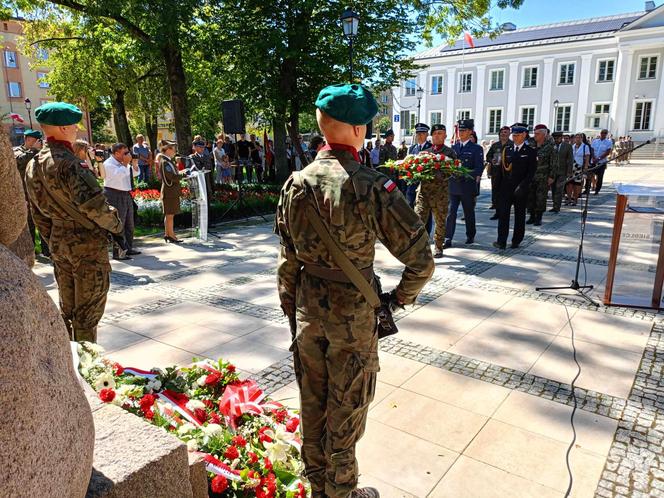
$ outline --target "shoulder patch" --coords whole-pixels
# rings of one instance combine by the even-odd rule
[[[389,179],[384,183],[383,188],[389,192],[392,192],[397,186],[395,182]]]

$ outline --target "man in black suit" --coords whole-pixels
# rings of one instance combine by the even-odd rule
[[[504,148],[500,167],[497,171],[498,195],[498,212],[499,216],[498,229],[498,240],[492,245],[499,249],[505,249],[509,232],[510,215],[512,206],[514,206],[515,220],[511,248],[517,248],[524,238],[525,232],[525,217],[529,186],[533,179],[537,166],[537,152],[525,142],[528,130],[526,125],[518,123],[511,127],[513,144]]]

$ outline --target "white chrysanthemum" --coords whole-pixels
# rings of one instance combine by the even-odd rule
[[[209,437],[213,437],[218,435],[222,433],[223,429],[221,425],[212,423],[205,426],[202,429],[205,435]]]
[[[108,373],[103,373],[95,380],[95,388],[98,390],[110,388],[112,389],[115,388],[115,382],[112,375]]]
[[[104,348],[97,344],[96,343],[88,342],[86,345],[89,351],[90,351],[98,355],[101,355],[105,352]]]
[[[188,409],[192,411],[196,410],[197,409],[205,409],[205,405],[202,401],[192,399],[187,402],[186,407]]]
[[[90,354],[86,352],[82,352],[79,357],[79,364],[81,368],[89,369],[92,365],[93,363],[93,359],[91,355]]]
[[[194,439],[190,439],[192,440],[187,441],[187,445],[188,451],[192,452],[197,451],[199,447],[197,441]]]
[[[187,422],[183,424],[179,427],[177,431],[179,435],[185,435],[190,432],[196,429],[196,427],[192,424]]]
[[[146,386],[147,389],[152,392],[158,391],[160,390],[162,386],[161,381],[156,378],[149,380]]]
[[[203,387],[205,386],[206,380],[207,379],[207,375],[202,375],[197,381],[198,386]]]

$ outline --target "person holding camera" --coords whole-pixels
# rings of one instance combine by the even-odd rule
[[[116,209],[109,204],[91,171],[81,166],[81,160],[74,155],[72,145],[76,138],[82,112],[74,105],[62,102],[50,102],[36,109],[35,116],[47,137],[47,143],[28,165],[26,172],[26,185],[35,224],[48,243],[51,250],[55,278],[58,285],[61,315],[70,334],[75,341],[96,341],[97,325],[103,314],[110,282],[110,266],[108,261],[107,240],[108,232],[118,243],[123,244],[123,226]]]
[[[124,232],[127,249],[126,254],[120,254],[120,247],[115,243],[113,247],[113,259],[120,260],[131,260],[131,256],[141,254],[141,252],[133,249],[134,215],[134,208],[131,193],[133,189],[133,178],[139,175],[138,158],[133,155],[125,144],[117,143],[111,146],[111,156],[103,163],[105,172],[104,183],[104,192],[110,205],[116,208],[124,225]]]
[[[176,143],[166,140],[159,141],[159,152],[156,157],[157,168],[159,176],[162,180],[161,193],[162,206],[164,214],[164,222],[165,234],[164,239],[166,243],[181,243],[182,241],[178,239],[174,231],[174,216],[180,213],[180,197],[181,193],[180,180],[180,175],[184,175],[186,170],[179,171],[176,162]]]

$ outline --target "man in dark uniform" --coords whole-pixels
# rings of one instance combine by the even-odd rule
[[[329,86],[321,91],[316,102],[318,123],[328,145],[321,149],[313,162],[287,180],[282,190],[275,220],[275,229],[281,243],[277,272],[278,289],[282,308],[297,330],[292,347],[296,376],[300,390],[302,431],[302,455],[313,498],[378,498],[379,494],[375,488],[356,488],[359,474],[354,448],[364,432],[369,405],[373,399],[378,369],[376,311],[340,267],[334,246],[343,253],[369,283],[374,284],[373,266],[377,238],[406,266],[400,282],[392,294],[394,303],[411,304],[435,270],[427,235],[419,218],[408,205],[394,182],[378,171],[361,166],[357,152],[364,140],[366,125],[377,113],[378,105],[369,91],[360,84]],[[314,218],[322,222],[318,232],[311,223]],[[321,234],[328,232],[332,242],[325,242]]]
[[[552,134],[554,141],[554,181],[551,186],[553,202],[553,206],[550,212],[558,213],[561,208],[563,195],[565,190],[566,182],[566,178],[571,175],[573,164],[573,150],[571,145],[563,141],[563,133],[559,131]]]
[[[28,165],[26,173],[26,186],[35,223],[47,241],[51,250],[55,276],[58,286],[61,313],[66,326],[75,341],[96,341],[97,325],[103,314],[110,282],[110,266],[108,258],[108,232],[114,235],[114,240],[125,247],[123,236],[123,225],[115,208],[110,206],[94,175],[81,160],[74,155],[71,144],[75,141],[82,113],[75,105],[59,102],[50,102],[36,109],[35,116],[47,137],[47,143],[40,152]]]
[[[457,157],[465,168],[469,169],[471,177],[460,177],[454,176],[449,178],[449,209],[446,222],[446,233],[445,248],[451,247],[455,231],[458,207],[461,203],[464,213],[466,228],[466,244],[472,244],[476,233],[475,218],[475,198],[477,194],[478,186],[484,167],[484,154],[481,146],[471,141],[471,137],[474,127],[474,119],[458,120],[457,126],[459,131],[459,140],[454,144],[453,149]]]
[[[24,131],[24,142],[21,146],[14,147],[13,151],[20,177],[23,184],[26,202],[29,202],[25,182],[25,174],[27,166],[30,161],[39,151],[42,147],[42,133],[36,130],[28,129]],[[29,230],[35,245],[37,232],[30,210],[28,210],[28,222]],[[44,238],[40,233],[41,253],[43,257],[50,257],[50,252],[48,246]]]
[[[390,130],[386,131],[384,135],[385,143],[381,146],[379,156],[379,165],[383,165],[389,160],[396,161],[398,156],[398,152],[396,147],[393,144],[395,133],[391,128]]]
[[[496,211],[490,219],[493,220],[498,220],[498,213],[497,209],[498,203],[497,197],[498,191],[497,175],[498,171],[501,166],[502,149],[506,146],[513,144],[509,138],[510,134],[510,127],[504,125],[499,132],[499,140],[493,143],[486,154],[486,159],[488,175],[491,180],[491,198],[492,204],[491,209],[495,209]]]
[[[212,199],[212,195],[213,191],[212,187],[213,171],[214,167],[213,160],[213,156],[205,153],[205,141],[194,141],[192,144],[193,153],[188,156],[188,167],[195,166],[200,171],[206,171],[205,178],[207,197],[208,207]]]
[[[513,144],[503,149],[501,167],[498,171],[498,211],[499,215],[498,230],[498,239],[492,245],[499,249],[505,249],[509,232],[510,215],[512,206],[514,206],[515,217],[511,248],[517,248],[524,238],[525,232],[525,217],[529,188],[534,177],[537,166],[537,154],[535,150],[525,143],[527,135],[527,127],[520,124],[512,125],[512,136]]]
[[[423,123],[417,123],[415,126],[415,143],[409,148],[408,155],[416,155],[431,148],[432,144],[428,139],[430,127]],[[406,197],[410,206],[414,208],[418,183],[407,185],[406,192]]]

